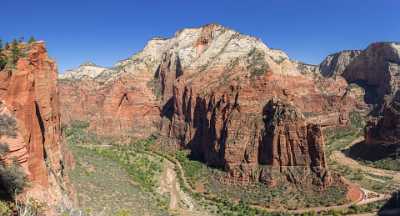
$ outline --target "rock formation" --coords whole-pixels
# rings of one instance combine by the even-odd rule
[[[268,93],[260,98],[253,97],[253,102],[259,99],[268,101],[273,95],[292,99],[302,111],[307,112],[313,121],[318,121],[324,125],[330,126],[347,124],[348,110],[353,100],[353,95],[346,93],[347,83],[342,79],[323,79],[318,72],[318,66],[305,64],[290,60],[284,52],[269,48],[263,43],[259,39],[245,35],[219,25],[212,24],[198,28],[185,29],[177,32],[174,37],[168,39],[156,38],[149,41],[142,51],[108,69],[86,64],[76,69],[68,71],[60,77],[59,87],[62,99],[62,122],[68,123],[72,120],[84,120],[89,121],[92,129],[100,134],[107,135],[126,133],[145,136],[158,130],[160,120],[159,113],[168,113],[171,109],[173,98],[174,84],[183,75],[185,80],[199,87],[204,91],[212,90],[220,85],[228,85],[233,82],[245,85],[251,84],[253,90],[250,94],[255,94],[260,91]],[[268,79],[264,79],[266,72],[272,72]],[[269,90],[263,90],[265,86]]]
[[[63,198],[64,191],[64,180],[63,171],[64,167],[62,158],[63,154],[63,149],[61,136],[59,104],[59,100],[57,86],[57,73],[56,64],[48,56],[43,42],[37,42],[30,44],[20,44],[25,56],[20,58],[17,62],[15,68],[7,67],[0,73],[0,99],[2,102],[1,111],[2,115],[7,115],[16,120],[16,131],[15,136],[2,136],[0,141],[8,144],[10,151],[5,160],[15,158],[19,162],[26,172],[31,183],[24,194],[46,203],[50,206],[60,202]]]
[[[323,75],[329,77],[334,77],[341,76],[347,80],[350,84],[357,84],[363,88],[365,93],[363,98],[364,103],[370,104],[371,118],[366,128],[366,144],[394,144],[399,142],[400,134],[398,131],[399,111],[399,105],[400,99],[398,90],[400,85],[400,44],[393,42],[382,42],[380,43],[374,43],[368,46],[365,50],[359,51],[345,51],[334,54],[326,58],[320,66],[320,70]]]
[[[386,104],[385,104],[383,109],[382,116],[377,118],[371,119],[368,123],[365,132],[366,144],[395,144],[400,145],[400,91],[397,91],[392,100]]]
[[[236,179],[251,180],[249,174],[261,164],[266,163],[264,155],[260,157],[260,142],[264,140],[265,125],[263,115],[266,104],[275,97],[296,105],[297,109],[304,114],[295,125],[302,138],[295,145],[309,147],[309,151],[298,153],[298,158],[288,161],[290,166],[298,164],[308,170],[309,167],[325,167],[320,141],[321,133],[318,126],[307,126],[307,122],[317,123],[325,127],[346,126],[349,120],[349,113],[355,106],[356,96],[342,77],[325,78],[319,74],[319,67],[291,60],[283,51],[269,48],[260,39],[242,34],[219,25],[212,24],[197,28],[192,28],[179,31],[170,39],[156,38],[149,41],[142,51],[108,69],[103,70],[93,78],[89,75],[84,75],[86,69],[82,67],[61,77],[59,85],[62,101],[63,122],[67,123],[74,120],[88,120],[91,129],[103,135],[127,134],[137,136],[146,136],[161,129],[161,133],[172,140],[180,147],[192,149],[192,154],[208,164],[223,167]],[[320,182],[327,183],[330,179],[322,180],[325,175],[320,174]],[[281,136],[288,127],[284,126],[277,136]],[[285,166],[286,161],[276,167]],[[291,159],[292,155],[282,154]]]
[[[380,43],[374,43],[370,45],[363,51],[346,51],[338,53],[328,57],[321,65],[320,68],[322,74],[329,77],[339,75],[345,78],[350,83],[356,83],[362,86],[366,91],[365,103],[378,105],[378,109],[385,103],[385,99],[388,95],[390,99],[396,92],[400,83],[399,81],[400,67],[400,44],[393,42],[382,42]]]

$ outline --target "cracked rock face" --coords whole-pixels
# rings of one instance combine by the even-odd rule
[[[16,68],[11,70],[7,69],[0,72],[0,98],[2,105],[0,109],[2,114],[11,116],[16,122],[16,131],[15,136],[2,136],[1,140],[9,145],[10,153],[4,158],[7,160],[14,157],[19,161],[27,174],[31,184],[25,194],[52,205],[61,201],[63,194],[61,189],[64,185],[65,176],[63,176],[63,155],[64,153],[62,143],[58,92],[57,87],[57,71],[55,62],[48,57],[44,44],[41,42],[36,42],[31,44],[25,44],[26,57],[20,58],[16,64]]]

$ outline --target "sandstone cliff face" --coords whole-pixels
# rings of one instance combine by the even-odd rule
[[[318,123],[325,127],[348,125],[348,114],[354,106],[355,96],[343,78],[325,78],[319,75],[319,67],[290,60],[283,51],[269,48],[259,39],[245,35],[219,25],[208,25],[200,28],[185,29],[176,33],[174,37],[167,39],[156,38],[150,41],[143,50],[130,58],[116,64],[113,68],[105,70],[93,78],[86,76],[77,77],[66,75],[60,78],[59,86],[62,98],[62,113],[71,113],[64,116],[62,121],[66,123],[72,120],[88,120],[92,129],[101,134],[114,134],[147,135],[160,129],[162,134],[175,141],[178,146],[192,149],[192,154],[208,164],[225,168],[231,176],[244,182],[260,178],[266,179],[267,174],[251,175],[252,171],[259,170],[259,165],[298,166],[310,171],[310,167],[320,167],[325,170],[323,155],[320,142],[321,136],[318,126],[307,126],[307,122]],[[309,147],[310,151],[298,152],[288,155],[282,152],[276,152],[268,158],[291,158],[286,161],[270,163],[265,155],[260,150],[265,139],[266,126],[263,117],[266,104],[275,97],[294,104],[305,116],[292,125],[301,138],[292,145]],[[283,136],[292,126],[284,126],[277,132],[276,137]],[[325,184],[330,181],[320,175],[318,182]],[[281,142],[276,146],[287,146]]]
[[[174,37],[168,39],[156,38],[150,40],[143,50],[130,58],[120,62],[110,69],[98,69],[98,74],[87,68],[94,65],[84,65],[61,76],[59,85],[62,98],[62,112],[67,114],[62,116],[62,122],[68,123],[72,120],[86,120],[90,122],[91,128],[104,135],[126,133],[145,136],[157,130],[160,120],[158,113],[167,113],[171,111],[174,98],[174,83],[183,75],[184,82],[191,83],[203,91],[213,92],[221,86],[233,83],[244,83],[243,86],[250,86],[249,95],[254,94],[252,101],[269,99],[273,96],[291,97],[303,111],[312,114],[313,120],[329,126],[347,124],[347,111],[351,105],[354,96],[346,93],[347,83],[342,79],[323,79],[318,73],[318,67],[290,60],[284,52],[269,48],[257,38],[244,35],[219,25],[209,25],[199,28],[185,29],[176,33]],[[265,72],[272,72],[270,78],[264,78]],[[266,92],[265,96],[258,96],[257,91]]]
[[[360,55],[361,51],[357,50],[352,50],[348,51],[344,51],[330,55],[324,59],[324,60],[319,66],[319,70],[322,75],[326,77],[341,76],[344,72],[349,64],[356,58]]]
[[[16,119],[17,125],[17,135],[13,138],[2,137],[1,140],[9,145],[10,153],[5,158],[11,158],[15,156],[27,173],[32,186],[25,191],[25,195],[33,197],[50,205],[57,203],[62,199],[63,173],[63,169],[59,106],[57,86],[57,71],[55,63],[47,56],[47,52],[42,41],[24,46],[26,57],[20,58],[13,70],[5,70],[0,72],[0,98],[3,104],[2,112],[12,116]]]
[[[371,120],[367,124],[365,132],[366,144],[400,144],[400,91],[397,91],[392,100],[384,105],[384,110],[383,108],[382,116]]]
[[[158,130],[159,106],[157,99],[152,90],[149,86],[153,76],[145,71],[140,71],[134,74],[123,74],[119,77],[105,83],[93,79],[71,80],[65,79],[59,81],[60,97],[64,99],[61,100],[62,122],[68,123],[74,120],[81,120],[89,122],[91,130],[101,135],[119,135],[128,134],[140,137],[146,137]]]
[[[389,95],[389,98],[394,95],[398,88],[399,84],[400,60],[400,46],[398,43],[390,42],[383,42],[381,43],[374,43],[369,46],[363,51],[346,51],[338,53],[328,57],[320,66],[321,73],[328,77],[333,76],[340,75],[346,79],[350,83],[357,83],[366,89],[366,93],[365,102],[369,104],[374,104],[379,106],[384,104],[385,97]]]
[[[394,144],[399,142],[400,136],[398,132],[398,124],[399,118],[398,111],[399,95],[398,91],[400,84],[400,44],[393,42],[384,42],[380,43],[373,43],[364,50],[360,51],[346,51],[338,53],[328,57],[320,66],[320,70],[323,75],[330,77],[342,76],[350,83],[356,83],[363,87],[365,93],[363,98],[363,102],[370,105],[371,116],[375,116],[368,123],[365,135],[367,144]]]

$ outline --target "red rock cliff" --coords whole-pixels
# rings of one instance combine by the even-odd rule
[[[22,44],[23,51],[26,56],[19,59],[16,65],[15,69],[6,69],[0,72],[0,99],[4,102],[3,112],[8,113],[16,118],[17,124],[17,135],[15,139],[4,138],[11,151],[8,158],[16,156],[18,160],[27,172],[31,185],[25,193],[50,205],[54,204],[60,201],[62,197],[63,173],[62,146],[60,123],[59,100],[57,88],[57,70],[55,62],[48,57],[44,44],[40,41],[32,44]]]

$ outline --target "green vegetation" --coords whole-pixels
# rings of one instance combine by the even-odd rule
[[[22,55],[21,51],[19,47],[19,44],[16,39],[14,39],[11,44],[11,54],[9,59],[9,63],[14,66],[15,66],[15,65],[21,56]]]
[[[15,159],[11,163],[7,163],[3,160],[0,164],[0,194],[1,198],[5,199],[9,199],[13,198],[16,194],[20,193],[27,184],[26,177],[19,164]],[[0,137],[5,136],[11,137],[15,137],[17,128],[15,119],[3,113],[0,117]],[[9,151],[8,144],[4,143],[0,143],[0,158],[4,158],[4,157]]]
[[[333,151],[341,150],[346,148],[350,143],[359,137],[363,136],[363,129],[365,126],[365,121],[364,121],[361,113],[354,111],[350,113],[350,126],[343,128],[335,128],[329,129],[324,132],[326,136],[326,152],[328,157],[330,156]]]
[[[22,41],[17,41],[15,38],[10,45],[7,42],[4,48],[2,46],[2,41],[0,41],[0,71],[4,69],[7,66],[11,67],[15,67],[16,64],[20,57],[21,58],[23,56],[23,52],[20,48],[20,43],[22,43]]]
[[[160,99],[162,96],[162,90],[160,86],[161,85],[160,83],[160,79],[157,77],[156,77],[151,80],[147,82],[147,87],[151,88],[153,92],[157,99]]]
[[[29,44],[36,42],[36,39],[32,36],[31,36],[28,41]]]
[[[337,129],[333,129],[326,131],[326,152],[329,165],[330,169],[340,174],[349,180],[358,184],[367,189],[378,192],[388,192],[396,190],[396,183],[392,181],[392,179],[387,177],[377,176],[349,166],[345,166],[338,163],[330,158],[331,154],[335,151],[343,151],[347,149],[350,143],[359,137],[363,136],[363,130],[365,123],[360,113],[352,112],[350,116],[351,123],[350,127]]]
[[[278,212],[274,213],[268,212],[252,205],[260,205],[270,208],[286,207],[292,210],[316,206],[327,206],[344,203],[346,190],[340,187],[330,187],[324,192],[311,188],[296,188],[289,184],[279,184],[272,188],[262,184],[252,184],[244,186],[239,186],[222,184],[218,179],[225,174],[220,170],[209,167],[198,161],[192,160],[188,157],[189,152],[185,150],[158,151],[165,145],[154,145],[159,138],[153,135],[147,139],[133,140],[127,145],[120,145],[118,140],[104,137],[99,137],[87,131],[88,123],[79,121],[64,129],[64,133],[69,145],[77,160],[75,169],[70,171],[71,180],[77,189],[79,200],[83,206],[88,208],[84,211],[89,215],[102,208],[114,215],[122,216],[136,214],[142,215],[149,211],[153,214],[164,215],[167,211],[168,198],[160,195],[155,191],[158,183],[156,177],[161,174],[163,161],[167,160],[182,166],[183,172],[175,166],[178,179],[183,190],[190,195],[205,209],[217,215],[230,215],[234,216],[249,215],[271,216],[276,215],[343,215],[375,211],[381,207],[383,203],[373,203],[361,206],[353,206],[346,209],[316,213],[312,212],[300,214],[294,214]],[[333,132],[328,137],[330,152],[343,148],[360,135],[360,131],[355,127],[351,130],[345,129]],[[371,184],[369,188],[383,186],[365,177],[365,173],[330,162],[334,169],[350,179],[363,184]],[[378,176],[368,175],[374,178],[380,178],[388,183],[391,179],[383,179]],[[186,187],[185,178],[191,188]],[[99,199],[98,194],[105,195]],[[135,209],[135,213],[128,210]],[[185,179],[181,178],[183,173]]]
[[[346,188],[338,186],[333,186],[322,192],[315,188],[298,188],[291,184],[279,184],[273,187],[269,187],[261,183],[256,183],[245,185],[236,185],[224,184],[219,181],[220,178],[223,178],[225,173],[217,169],[210,168],[200,162],[189,159],[187,151],[177,151],[175,156],[183,168],[185,176],[190,186],[197,191],[217,202],[217,208],[223,212],[228,211],[225,208],[221,209],[218,203],[222,203],[226,206],[226,202],[230,202],[233,209],[237,208],[234,200],[241,200],[240,206],[260,205],[269,208],[277,208],[281,207],[291,209],[298,209],[306,207],[323,206],[329,206],[344,203],[346,202]]]
[[[166,215],[168,203],[168,199],[155,191],[157,182],[156,180],[161,171],[162,160],[150,156],[141,152],[155,139],[140,140],[136,142],[131,146],[121,146],[117,145],[118,141],[108,138],[99,137],[87,131],[88,123],[82,121],[72,122],[71,126],[64,128],[64,134],[76,161],[75,169],[68,171],[72,182],[77,191],[79,201],[84,208],[84,215],[95,215],[99,214],[112,215]]]
[[[390,157],[389,158],[385,158],[380,160],[374,161],[362,160],[362,162],[366,165],[377,168],[382,169],[397,171],[400,171],[400,158],[398,157],[393,157],[395,158]]]
[[[247,69],[250,71],[251,77],[260,76],[264,74],[269,68],[269,66],[265,59],[265,53],[262,51],[256,48],[253,48],[248,54],[248,65]]]
[[[12,117],[6,114],[0,114],[0,136],[5,136],[14,137],[16,136],[17,126],[16,120]]]
[[[175,156],[178,161],[179,161],[185,173],[185,177],[186,177],[188,182],[192,188],[195,188],[197,183],[203,184],[205,180],[206,182],[211,169],[209,168],[199,161],[191,160],[188,157],[188,151],[181,150],[176,152]]]

